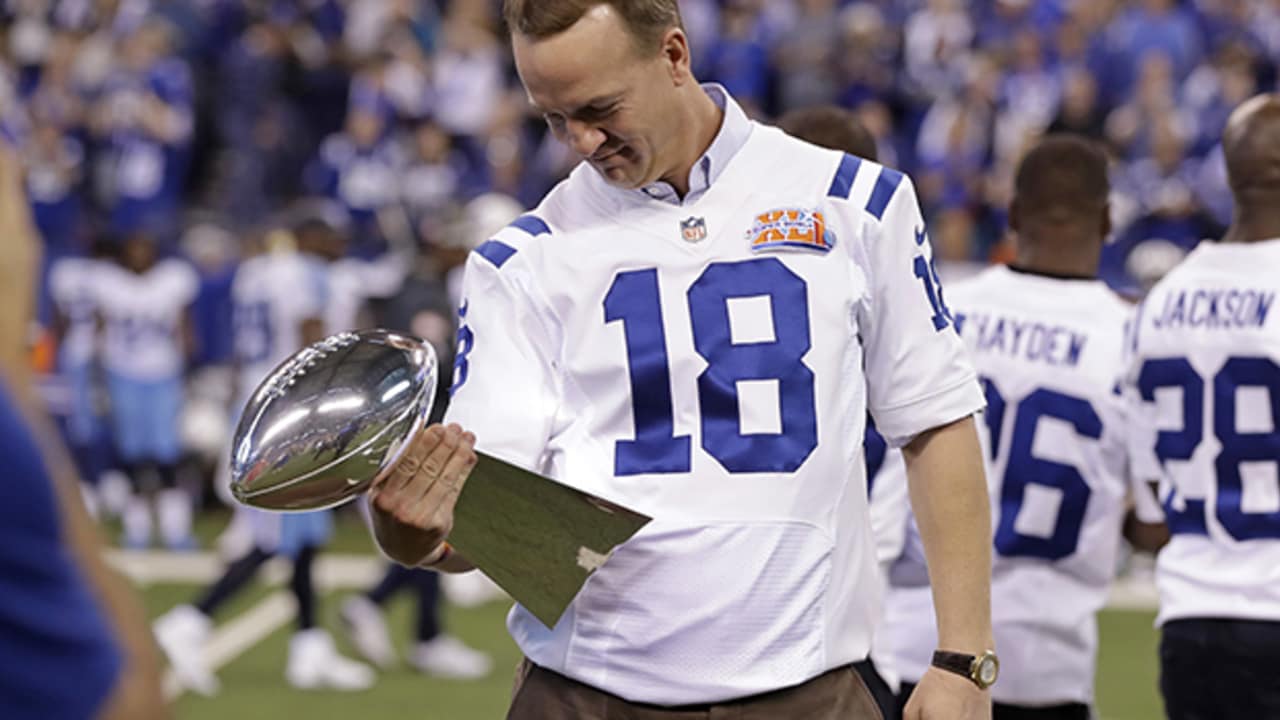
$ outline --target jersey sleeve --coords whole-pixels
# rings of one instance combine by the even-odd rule
[[[489,250],[487,244],[471,254],[465,268],[462,303],[459,311],[458,346],[454,361],[451,400],[444,422],[457,423],[477,436],[476,449],[528,469],[537,470],[542,465],[557,407],[556,376],[552,338],[525,286],[514,279],[509,246],[502,243],[500,252]]]
[[[859,324],[865,348],[865,367],[869,411],[889,445],[899,448],[920,433],[976,413],[984,407],[984,398],[944,300],[924,223],[911,179],[892,169],[882,168],[863,209],[855,204],[846,211],[860,210],[868,213],[861,238],[865,255],[859,259],[865,266],[869,287],[859,312]]]

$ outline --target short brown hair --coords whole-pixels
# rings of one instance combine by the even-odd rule
[[[656,50],[664,32],[674,27],[683,29],[677,0],[504,0],[503,9],[504,18],[510,32],[536,39],[543,39],[563,32],[580,20],[588,11],[599,5],[608,5],[618,13],[641,49],[650,47]]]
[[[823,105],[791,110],[779,119],[778,125],[784,132],[810,143],[826,148],[838,150],[872,161],[877,161],[877,149],[876,140],[853,112],[835,106]]]
[[[1071,134],[1048,134],[1029,151],[1019,164],[1014,181],[1015,195],[1025,212],[1060,221],[1075,217],[1087,216],[1106,206],[1109,192],[1108,164],[1105,154],[1097,143],[1087,138]]]

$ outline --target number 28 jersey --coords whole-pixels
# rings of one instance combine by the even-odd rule
[[[1280,239],[1250,244],[1202,243],[1152,290],[1142,305],[1135,341],[1133,450],[1136,468],[1145,479],[1159,481],[1166,520],[1173,537],[1157,558],[1157,583],[1161,599],[1158,622],[1191,617],[1224,617],[1280,621],[1280,306]]]
[[[930,252],[911,182],[899,172],[800,142],[772,128],[751,123],[749,135],[705,193],[681,206],[608,186],[591,167],[582,165],[535,209],[479,247],[468,260],[453,399],[446,419],[477,433],[477,448],[654,517],[654,521],[613,553],[551,630],[517,605],[507,623],[520,648],[535,663],[630,700],[668,705],[715,702],[793,685],[867,655],[879,601],[861,444],[867,408],[893,444],[981,409],[983,397],[938,295]]]

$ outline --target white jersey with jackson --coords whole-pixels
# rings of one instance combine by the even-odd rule
[[[184,367],[183,340],[180,336],[180,320],[199,290],[199,280],[193,268],[183,260],[168,259],[160,261],[140,275],[115,265],[104,267],[98,276],[94,292],[94,301],[104,323],[104,367],[109,372],[140,381],[165,380],[181,374]]]
[[[869,521],[861,443],[867,408],[892,445],[975,412],[983,406],[980,388],[940,304],[914,188],[898,171],[809,145],[747,119],[728,101],[724,127],[696,172],[708,172],[713,154],[725,161],[705,193],[681,205],[610,186],[583,164],[535,209],[479,247],[468,260],[454,395],[446,418],[476,432],[480,449],[650,515],[655,519],[596,571],[553,630],[516,605],[507,623],[523,653],[542,666],[634,701],[667,704],[710,703],[792,685],[866,656],[879,610],[877,567]],[[730,125],[746,137],[734,153],[721,152]]]
[[[238,269],[232,285],[234,347],[239,368],[238,395],[245,400],[273,368],[302,347],[301,325],[307,320],[323,318],[328,294],[327,265],[320,257],[304,253],[284,251],[267,253],[245,260]]]
[[[1092,702],[1097,637],[1095,615],[1104,603],[1117,558],[1129,485],[1124,398],[1119,383],[1123,373],[1126,324],[1132,309],[1099,281],[1049,278],[998,266],[949,288],[947,299],[988,395],[982,434],[992,506],[994,538],[992,607],[995,641],[1003,662],[1000,681],[992,689],[993,699],[1010,704],[1039,705]],[[919,681],[937,644],[931,595],[921,566],[911,573],[906,564],[922,564],[917,534],[911,533],[908,556],[893,572],[883,643],[896,668],[906,680]]]
[[[1149,293],[1138,316],[1132,372],[1135,428],[1133,448],[1136,469],[1142,478],[1157,479],[1172,539],[1158,555],[1159,622],[1191,617],[1225,617],[1280,621],[1280,301],[1280,239],[1251,244],[1201,243]]]

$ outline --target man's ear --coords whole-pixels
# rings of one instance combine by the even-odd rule
[[[1100,220],[1100,231],[1104,244],[1109,240],[1113,229],[1110,203],[1106,202],[1103,207]]]
[[[661,54],[673,83],[678,86],[694,81],[691,69],[691,60],[688,41],[684,31],[677,27],[672,27],[667,30],[662,37],[661,44]]]
[[[1020,221],[1020,207],[1021,205],[1019,197],[1015,195],[1011,201],[1009,206],[1008,217],[1008,221],[1009,229],[1016,233],[1019,231]]]

